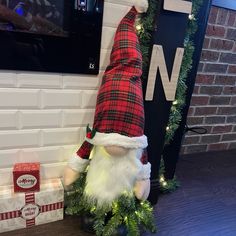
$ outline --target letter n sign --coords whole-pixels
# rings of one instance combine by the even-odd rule
[[[156,83],[157,70],[159,69],[159,71],[165,95],[167,101],[174,101],[175,97],[175,93],[177,88],[177,83],[181,65],[183,56],[184,50],[183,48],[176,48],[176,51],[172,70],[170,78],[169,78],[167,70],[165,58],[162,45],[154,45],[153,48],[150,66],[149,73],[148,81],[145,100],[152,101],[153,99],[154,88]],[[192,3],[187,1],[179,0],[164,0],[163,6],[164,10],[190,14],[192,7]],[[175,29],[178,30],[178,27]],[[168,30],[168,28],[165,29]]]
[[[175,98],[176,89],[181,65],[184,52],[183,46],[188,19],[188,16],[191,12],[192,3],[188,1],[178,0],[158,0],[159,7],[156,16],[156,25],[153,37],[153,49],[151,58],[149,76],[147,81],[144,81],[144,90],[146,90],[144,105],[145,109],[145,133],[148,138],[148,148],[147,148],[149,160],[152,164],[151,179],[151,193],[149,199],[154,205],[157,198],[158,174],[159,166],[164,144],[167,122],[168,124],[169,115],[172,102]]]
[[[153,100],[154,87],[155,85],[157,73],[157,67],[159,70],[160,76],[162,81],[163,89],[164,87],[165,96],[167,101],[174,101],[180,69],[182,61],[184,50],[183,48],[177,48],[176,51],[175,57],[172,70],[171,77],[169,78],[166,66],[163,48],[161,45],[154,45],[153,48],[150,67],[149,72],[149,76],[148,80],[146,96],[145,99],[148,101]]]

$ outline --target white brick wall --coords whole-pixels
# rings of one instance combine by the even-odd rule
[[[17,74],[17,87],[26,88],[49,88],[62,88],[62,75],[56,74],[52,74],[52,73],[49,75],[45,73],[44,74],[34,72],[36,73],[23,73]]]
[[[4,88],[0,88],[0,109],[34,109],[32,108],[38,109],[40,104],[40,90],[36,89],[16,89]]]
[[[45,109],[48,108],[55,108],[53,109],[62,108],[81,108],[82,102],[82,91],[78,90],[42,90],[41,93],[41,108]]]
[[[32,129],[33,130],[20,130],[12,131],[8,130],[2,131],[0,133],[0,148],[1,150],[5,149],[9,149],[25,147],[35,147],[39,146],[40,142],[40,132],[41,131]]]
[[[18,116],[19,112],[16,110],[12,111],[10,110],[0,110],[0,130],[4,130],[17,129],[18,127],[18,122],[19,124],[18,119],[19,121]]]
[[[17,162],[30,162],[39,161],[42,163],[41,174],[42,178],[48,178],[61,177],[67,160],[77,149],[84,137],[85,133],[85,127],[88,123],[92,125],[97,92],[103,72],[109,62],[109,58],[115,31],[118,24],[121,19],[130,8],[132,0],[106,0],[104,10],[100,63],[100,73],[98,76],[52,73],[27,72],[17,71],[0,71],[0,185],[3,185],[12,183],[12,165]]]
[[[62,114],[61,110],[48,110],[44,109],[46,110],[39,110],[21,111],[19,112],[20,118],[19,119],[20,128],[23,129],[43,128],[49,127],[47,128],[60,127],[61,125],[62,117],[61,113]]]

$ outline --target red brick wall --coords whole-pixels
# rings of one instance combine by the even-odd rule
[[[204,135],[198,135],[191,132],[188,132],[183,141],[182,149],[182,153],[203,152],[217,150],[236,149],[236,42],[236,11],[216,7],[212,7],[210,14],[205,38],[194,91],[191,102],[191,106],[189,112],[187,122],[188,126],[198,126],[206,128],[208,133]]]

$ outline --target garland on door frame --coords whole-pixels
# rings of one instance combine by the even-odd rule
[[[186,92],[187,88],[186,84],[186,80],[190,71],[192,67],[192,57],[194,52],[194,48],[193,37],[197,30],[197,21],[195,17],[197,14],[202,3],[202,0],[192,0],[192,14],[189,15],[189,20],[184,42],[184,49],[185,49],[179,76],[176,93],[176,97],[172,104],[170,111],[169,120],[166,129],[165,141],[165,145],[168,145],[173,138],[175,133],[179,126],[182,118],[182,110],[186,103]],[[140,19],[136,27],[139,33],[141,47],[143,58],[143,80],[147,81],[148,76],[148,72],[150,61],[150,52],[151,50],[150,45],[152,45],[152,34],[154,30],[153,18],[158,4],[156,0],[149,0],[150,14]],[[179,182],[177,181],[175,176],[172,180],[165,180],[164,175],[165,169],[164,162],[162,158],[160,167],[159,176],[160,188],[162,192],[172,192],[179,186]]]

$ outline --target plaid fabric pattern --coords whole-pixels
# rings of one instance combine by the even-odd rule
[[[118,27],[115,36],[114,43],[110,58],[110,63],[105,72],[102,81],[100,89],[98,93],[96,109],[93,127],[99,132],[104,133],[116,133],[130,137],[138,137],[143,135],[144,123],[144,114],[143,103],[142,86],[140,77],[142,73],[142,59],[139,42],[134,27],[135,17],[137,12],[133,6],[124,18],[123,18]]]
[[[90,143],[86,141],[85,140],[79,149],[76,153],[77,155],[83,159],[89,159],[90,153],[93,147],[94,146]]]
[[[104,73],[101,85],[98,94],[95,114],[93,128],[102,133],[116,133],[130,137],[139,137],[143,135],[144,125],[144,116],[143,99],[141,79],[142,71],[142,58],[139,41],[134,27],[135,19],[137,12],[133,6],[131,9],[121,21],[118,27],[115,35],[114,42],[110,58],[110,63]],[[88,159],[93,146],[90,142],[85,141],[77,152],[77,155],[84,159]]]

